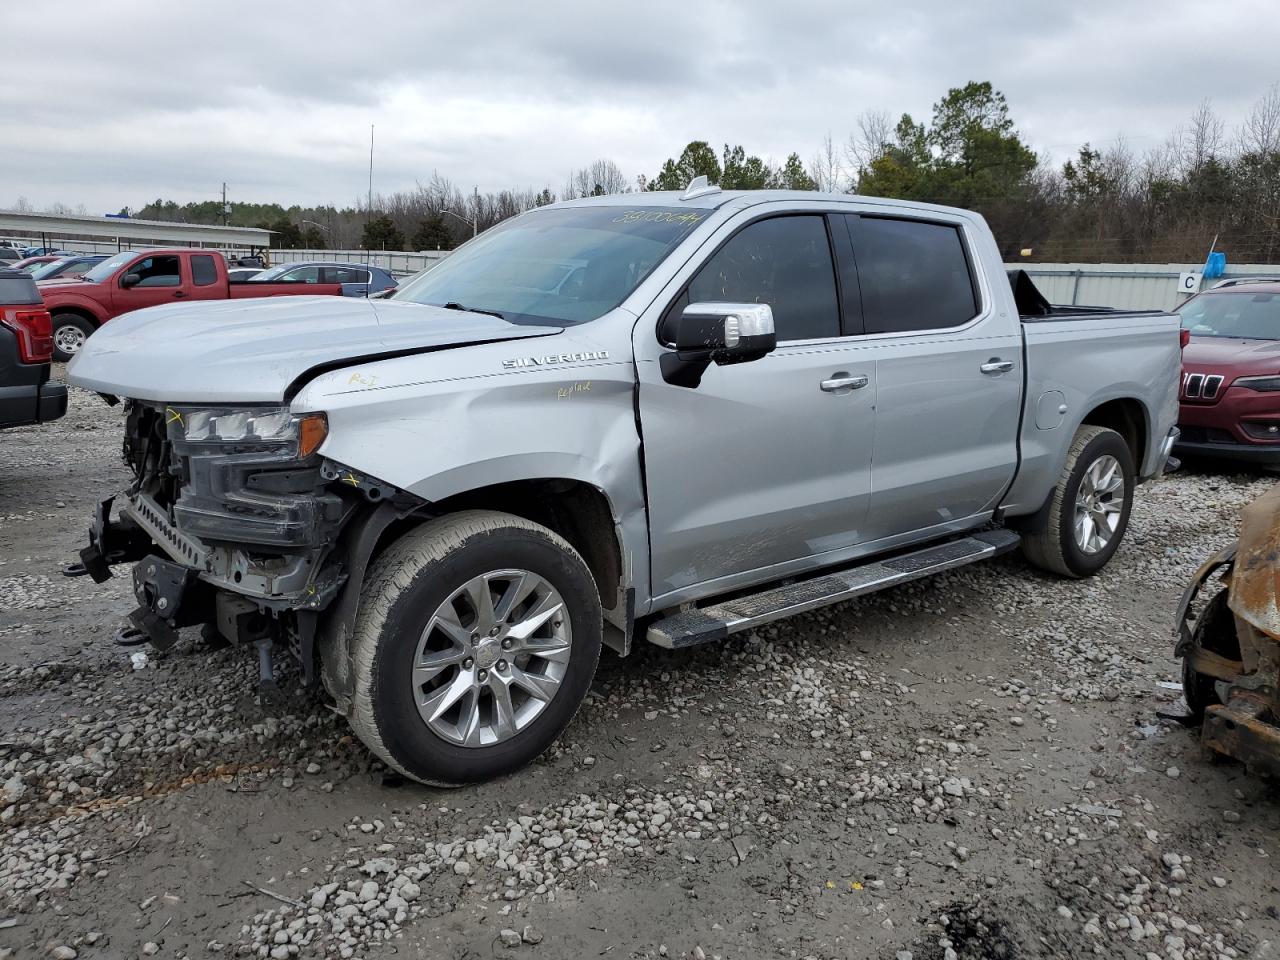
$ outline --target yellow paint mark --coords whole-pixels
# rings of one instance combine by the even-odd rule
[[[342,478],[342,481],[354,486],[359,486],[360,481],[354,474],[349,472],[346,477]]]
[[[858,881],[854,881],[850,883],[851,890],[860,891],[864,889],[864,885]]]
[[[182,414],[170,407],[166,407],[166,424],[178,423],[180,426],[184,426]]]

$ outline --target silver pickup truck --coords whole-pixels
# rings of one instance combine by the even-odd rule
[[[1022,277],[1011,285],[985,221],[964,210],[878,199],[793,192],[727,192],[695,182],[687,191],[592,198],[533,210],[491,229],[386,300],[306,298],[161,306],[104,324],[69,367],[72,383],[126,403],[125,457],[137,480],[99,506],[76,572],[104,580],[115,563],[134,563],[135,635],[167,648],[181,628],[204,623],[207,636],[257,646],[265,683],[274,676],[272,655],[288,649],[326,690],[366,744],[391,767],[424,782],[456,786],[521,767],[551,744],[586,695],[602,646],[626,656],[637,638],[669,648],[716,641],[769,621],[996,555],[1019,545],[1031,563],[1071,578],[1097,573],[1121,544],[1136,484],[1163,471],[1175,434],[1180,354],[1179,321],[1164,313],[1066,312],[1048,305]]]

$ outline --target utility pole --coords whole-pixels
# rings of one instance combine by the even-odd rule
[[[226,182],[223,182],[222,187],[222,217],[224,226],[228,225],[228,220],[230,209],[227,200],[227,187]]]
[[[478,221],[480,209],[478,193],[478,186],[473,186],[473,218],[472,222],[473,230],[473,239],[478,235]]]
[[[372,211],[372,185],[373,169],[374,147],[374,125],[371,123],[370,134],[370,157],[369,166],[368,189],[367,210],[371,216]]]

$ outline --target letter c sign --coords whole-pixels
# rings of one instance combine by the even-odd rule
[[[1178,284],[1178,292],[1182,294],[1191,295],[1199,291],[1202,280],[1202,274],[1198,272],[1190,271],[1179,273]]]

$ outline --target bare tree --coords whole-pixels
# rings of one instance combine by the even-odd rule
[[[1280,153],[1280,81],[1270,87],[1265,95],[1256,103],[1238,132],[1237,139],[1241,152],[1254,154],[1261,157]]]
[[[580,198],[595,195],[604,195],[630,192],[632,183],[613,160],[601,157],[585,168],[574,171],[570,174],[564,192],[565,199]]]
[[[869,110],[864,112],[857,118],[856,128],[849,136],[845,146],[845,156],[851,170],[851,178],[855,183],[861,174],[877,157],[881,156],[893,139],[893,122],[888,111],[882,110],[875,111]]]
[[[1202,101],[1193,114],[1183,142],[1185,169],[1197,173],[1210,160],[1220,156],[1225,148],[1224,121],[1214,113],[1210,99],[1206,99]]]
[[[828,132],[824,137],[818,151],[810,162],[809,173],[815,184],[818,191],[832,193],[841,192],[843,188],[844,172],[839,152],[835,147],[831,136]]]

